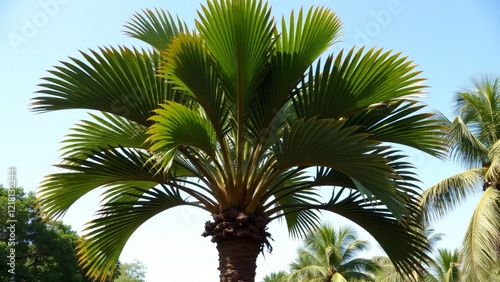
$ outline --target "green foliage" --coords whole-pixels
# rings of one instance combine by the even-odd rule
[[[68,226],[59,221],[50,221],[46,222],[39,218],[35,206],[35,195],[31,192],[27,194],[20,188],[15,188],[16,201],[15,220],[15,246],[10,245],[8,240],[10,233],[3,224],[0,230],[0,263],[2,267],[0,273],[1,281],[8,281],[12,274],[8,273],[7,260],[11,248],[15,248],[15,281],[91,281],[85,277],[82,270],[77,266],[76,247],[79,236]],[[0,222],[7,222],[7,206],[8,196],[7,189],[0,187]]]
[[[288,276],[289,274],[284,271],[280,271],[278,272],[274,272],[267,275],[263,278],[263,282],[287,282],[288,280]]]
[[[257,240],[264,246],[267,242],[266,223],[283,218],[292,236],[303,236],[319,224],[319,212],[326,211],[340,214],[373,234],[400,272],[412,272],[427,256],[425,239],[417,230],[421,228],[417,196],[419,191],[417,178],[403,151],[391,148],[392,143],[409,146],[434,156],[441,156],[446,143],[442,136],[442,125],[418,99],[425,87],[414,64],[400,53],[366,48],[344,50],[321,61],[320,56],[337,41],[341,33],[341,21],[333,11],[322,7],[303,8],[276,22],[266,2],[257,0],[227,1],[210,0],[200,8],[195,30],[189,31],[183,22],[162,11],[146,11],[136,15],[126,26],[126,33],[151,45],[151,50],[108,47],[82,53],[82,59],[70,58],[44,77],[32,106],[34,110],[43,112],[67,109],[88,109],[98,112],[76,126],[64,142],[62,172],[48,175],[38,191],[39,203],[45,216],[56,219],[83,195],[97,188],[104,190],[98,219],[91,221],[79,246],[80,259],[92,276],[101,279],[111,276],[121,252],[128,239],[141,224],[159,213],[178,206],[192,206],[208,212],[216,221],[233,211],[242,215],[235,232],[233,223],[207,224],[205,228],[222,228],[221,232],[205,231],[209,234],[250,234],[247,240]],[[320,194],[332,196],[322,200]]]
[[[459,256],[459,264],[461,268],[461,278],[465,281],[495,281],[495,273],[500,267],[500,202],[500,76],[484,76],[470,79],[470,84],[458,91],[455,96],[456,108],[456,117],[451,121],[444,117],[444,122],[448,128],[447,136],[450,141],[450,155],[452,159],[465,166],[467,170],[442,180],[425,191],[420,201],[424,211],[424,220],[429,224],[453,211],[455,207],[464,203],[472,195],[483,192],[470,221]]]
[[[290,274],[288,278],[289,282],[314,281],[356,281],[363,282],[374,281],[375,275],[379,272],[381,268],[377,261],[360,257],[361,253],[368,249],[368,241],[358,239],[355,230],[349,227],[342,227],[335,229],[329,225],[323,225],[307,235],[304,242],[305,246],[298,250],[298,257],[290,266]]]
[[[145,282],[145,276],[147,268],[143,263],[137,260],[132,261],[134,262],[128,263],[124,263],[120,265],[119,270],[120,274],[115,281],[116,282]]]

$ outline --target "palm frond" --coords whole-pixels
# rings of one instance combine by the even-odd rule
[[[431,155],[443,158],[447,147],[449,143],[445,138],[446,129],[445,122],[440,116],[430,113],[423,113],[421,110],[426,106],[415,101],[409,100],[398,100],[393,102],[375,104],[357,112],[346,121],[346,126],[352,125],[356,125],[360,126],[359,131],[370,133],[370,139],[379,140],[379,141],[403,145],[418,149]]]
[[[177,177],[186,177],[186,169],[179,167],[181,173],[177,175],[176,168],[171,170],[169,174],[162,174],[153,169],[151,164],[146,161],[150,157],[143,152],[124,148],[102,148],[98,151],[93,151],[87,154],[87,158],[67,158],[67,163],[56,166],[67,170],[68,172],[51,174],[45,178],[37,192],[38,201],[41,211],[44,215],[52,218],[60,216],[64,214],[74,202],[89,192],[97,188],[108,185],[114,185],[130,181],[137,182],[156,183],[167,183],[172,176]]]
[[[428,224],[446,215],[462,203],[473,194],[481,191],[483,169],[479,168],[466,171],[456,174],[447,178],[432,186],[422,193],[420,204],[423,210],[424,222]]]
[[[398,178],[392,173],[393,168],[387,165],[387,161],[381,154],[370,152],[378,150],[378,142],[367,139],[367,134],[353,134],[357,127],[342,128],[344,122],[325,119],[298,120],[284,135],[282,139],[274,148],[275,153],[279,168],[283,170],[296,166],[322,166],[332,168],[345,174],[352,179],[358,190],[369,197],[379,198],[400,220],[407,212],[402,203],[401,195],[396,194],[396,183],[388,179]]]
[[[469,129],[470,125],[467,125],[460,117],[456,117],[453,121],[451,125],[449,138],[452,142],[450,149],[451,158],[458,163],[470,168],[482,166],[480,165],[487,160],[488,153],[488,149],[482,141]]]
[[[64,150],[63,157],[72,158],[80,158],[85,157],[89,152],[97,150],[104,147],[127,147],[147,150],[148,146],[144,143],[147,137],[145,127],[122,117],[108,113],[102,112],[102,116],[90,114],[93,120],[83,120],[72,129],[73,133],[68,134],[63,142],[66,145],[60,150]]]
[[[198,104],[203,108],[205,115],[217,132],[227,132],[228,121],[231,117],[230,112],[231,106],[228,101],[224,96],[223,87],[220,82],[220,75],[216,68],[211,55],[207,51],[205,44],[199,36],[195,34],[183,34],[178,36],[167,50],[162,53],[163,64],[159,70],[160,76],[176,85],[176,89],[182,89],[195,99]],[[217,137],[220,141],[221,136]]]
[[[436,280],[447,282],[459,282],[459,272],[458,261],[459,251],[458,249],[452,250],[442,249],[438,249],[437,254],[435,259],[435,263],[431,264],[431,270],[435,275]]]
[[[188,201],[182,197],[179,190],[171,187],[163,186],[163,189],[156,188],[152,188],[148,190],[135,188],[135,193],[131,193],[137,200],[126,202],[107,202],[98,212],[98,217],[87,224],[81,241],[78,246],[79,261],[82,268],[88,269],[88,275],[102,281],[112,275],[114,268],[122,250],[130,237],[134,233],[137,228],[156,215],[171,208],[182,205],[189,205],[202,208],[199,204]]]
[[[498,269],[500,262],[498,251],[498,247],[500,243],[500,191],[491,187],[484,192],[475,210],[465,236],[462,248],[459,257],[460,264],[462,269],[461,270],[464,281],[493,281],[493,270]]]
[[[332,199],[327,203],[318,208],[330,211],[349,219],[371,234],[384,250],[393,262],[397,270],[402,274],[409,274],[414,270],[419,272],[424,268],[423,262],[431,259],[426,252],[430,250],[426,239],[420,232],[416,231],[419,227],[417,222],[407,222],[408,225],[401,224],[397,220],[380,202],[366,201],[360,193],[351,191],[347,196],[342,190],[336,195],[332,195]],[[409,275],[407,279],[413,279]],[[386,235],[391,233],[391,237]]]
[[[276,125],[276,120],[283,116],[290,119],[290,113],[284,115],[280,114],[291,96],[308,67],[330,46],[340,37],[341,23],[336,14],[327,8],[315,8],[311,7],[306,14],[301,9],[297,16],[292,12],[287,22],[284,16],[281,22],[281,32],[275,31],[276,52],[271,58],[268,72],[257,90],[252,94],[247,110],[249,114],[245,116],[253,138],[263,142],[274,143],[273,139],[268,141],[267,135],[271,135],[282,127]],[[267,129],[263,133],[261,129]]]
[[[486,171],[484,176],[487,181],[490,182],[500,183],[500,138],[490,147],[488,157],[489,163],[486,164]]]
[[[271,10],[266,3],[259,1],[232,2],[228,1],[209,1],[206,6],[202,6],[203,13],[199,13],[200,19],[195,23],[212,57],[216,62],[222,76],[225,80],[225,87],[229,97],[237,104],[238,112],[242,115],[238,118],[243,118],[243,106],[248,103],[250,95],[262,79],[268,68],[268,62],[273,49],[273,40],[274,26],[271,16]]]
[[[357,51],[353,48],[348,53],[344,59],[343,50],[336,58],[329,56],[324,64],[318,61],[316,69],[310,68],[308,80],[302,82],[301,93],[293,101],[299,117],[311,118],[317,116],[321,118],[345,118],[359,110],[377,103],[386,103],[414,95],[419,93],[424,86],[420,85],[421,79],[416,76],[420,73],[413,70],[415,66],[405,58],[401,58],[399,54],[393,54],[379,50],[370,49],[365,53],[363,48]]]
[[[137,13],[133,16],[132,20],[125,25],[125,34],[143,41],[153,46],[157,51],[165,50],[172,41],[174,37],[181,33],[188,32],[188,26],[177,17],[177,21],[167,12],[157,9],[154,11],[147,9],[141,13]]]
[[[383,256],[376,256],[372,258],[381,268],[377,275],[375,279],[376,282],[400,282],[417,281],[422,282],[420,281],[431,282],[441,282],[436,280],[422,280],[421,278],[422,274],[419,274],[416,270],[409,273],[403,274],[397,271],[395,267],[390,258]]]
[[[160,105],[163,108],[153,111],[157,114],[149,118],[155,122],[147,132],[150,136],[147,140],[153,143],[149,150],[153,152],[159,150],[173,150],[180,146],[190,146],[199,149],[210,157],[215,157],[216,138],[214,130],[210,123],[201,116],[199,112],[190,109],[184,105],[172,102]]]
[[[133,121],[144,126],[148,126],[152,123],[148,121],[152,110],[156,109],[164,100],[178,101],[180,103],[187,103],[184,95],[175,90],[162,79],[157,77],[155,69],[159,62],[159,55],[142,50],[130,49],[121,46],[119,49],[111,48],[100,48],[99,52],[90,50],[90,54],[80,52],[84,59],[70,58],[71,62],[64,62],[53,70],[49,71],[53,76],[41,78],[45,81],[38,85],[43,88],[36,92],[42,95],[35,97],[32,106],[33,111],[41,112],[70,109],[88,109],[111,113]]]

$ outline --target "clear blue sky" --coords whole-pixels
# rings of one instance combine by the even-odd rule
[[[69,56],[79,56],[78,50],[86,51],[101,46],[142,46],[136,41],[123,35],[123,25],[134,13],[146,8],[162,8],[184,20],[192,27],[200,1],[176,1],[172,0],[154,1],[111,0],[107,1],[48,0],[32,1],[2,0],[0,4],[0,51],[1,131],[0,182],[6,186],[8,166],[16,166],[18,171],[18,183],[27,190],[35,190],[43,176],[58,171],[51,165],[58,162],[60,142],[73,124],[88,115],[83,111],[34,114],[28,110],[30,99],[34,97],[41,77],[48,75],[46,71]],[[427,102],[430,108],[451,115],[452,95],[470,76],[485,73],[500,74],[500,3],[495,0],[469,1],[418,1],[396,0],[370,1],[293,1],[269,0],[275,17],[288,16],[291,10],[311,6],[326,6],[336,12],[344,24],[342,42],[329,51],[337,53],[338,49],[364,45],[381,47],[403,53],[415,61],[429,85]],[[159,215],[141,227],[133,236],[123,252],[121,260],[127,262],[137,258],[148,266],[147,281],[218,281],[216,246],[207,238],[201,237],[204,222],[210,217],[197,211],[178,209]],[[273,254],[258,257],[257,281],[272,271],[285,270],[294,257],[299,241],[289,239],[284,226],[273,224],[269,228],[275,240]],[[409,152],[412,162],[417,166],[424,188],[460,170],[454,164],[437,160],[418,152]],[[476,200],[471,198],[470,203],[436,225],[437,231],[447,234],[440,246],[452,248],[459,246]],[[77,203],[62,220],[81,232],[83,223],[89,220],[97,208],[98,200],[95,193]],[[347,224],[344,220],[326,215],[324,220],[337,224]],[[377,247],[373,245],[373,253],[378,252]]]

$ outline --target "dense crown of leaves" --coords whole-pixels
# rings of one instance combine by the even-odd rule
[[[151,50],[107,47],[89,51],[61,63],[44,78],[32,107],[39,112],[73,109],[85,109],[98,111],[75,126],[64,141],[63,162],[57,166],[67,171],[48,175],[38,191],[39,203],[47,217],[62,216],[78,198],[99,187],[103,192],[103,202],[97,218],[89,223],[79,248],[80,260],[92,276],[105,277],[111,274],[122,249],[133,232],[148,219],[173,207],[187,205],[217,214],[233,209],[268,220],[283,219],[292,236],[304,235],[319,223],[318,211],[330,211],[346,217],[371,233],[384,249],[400,271],[409,271],[425,257],[426,241],[416,230],[420,228],[417,179],[403,152],[390,146],[398,143],[439,157],[443,152],[442,126],[418,99],[424,87],[414,64],[401,54],[379,49],[355,48],[319,58],[341,35],[341,22],[331,10],[319,6],[294,12],[278,21],[273,18],[267,3],[255,0],[209,1],[200,8],[194,31],[180,20],[161,10],[147,10],[134,16],[126,26],[126,33],[151,45]]]

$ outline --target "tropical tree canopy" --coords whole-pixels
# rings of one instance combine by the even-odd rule
[[[442,249],[438,249],[435,258],[434,262],[431,266],[432,279],[428,279],[431,281],[442,282],[459,282],[459,269],[458,260],[459,250],[457,249],[452,250]]]
[[[459,282],[460,271],[458,263],[458,250],[451,251],[446,249],[439,249],[434,252],[433,260],[427,262],[428,266],[420,275],[415,270],[411,274],[413,280],[421,282]],[[375,281],[378,282],[404,282],[409,280],[404,276],[397,272],[389,258],[384,256],[380,256],[372,258],[380,265],[381,271],[378,272]]]
[[[401,272],[408,272],[425,256],[426,240],[415,229],[420,229],[417,178],[403,151],[390,145],[397,144],[412,147],[434,156],[442,156],[445,142],[441,137],[442,126],[419,100],[424,84],[413,62],[400,54],[373,48],[343,50],[338,55],[321,55],[337,41],[341,32],[341,22],[332,10],[320,7],[292,12],[290,16],[275,20],[267,3],[255,0],[210,1],[201,7],[194,31],[180,20],[161,10],[147,10],[135,15],[125,27],[127,34],[151,45],[151,49],[132,49],[125,47],[105,47],[81,53],[81,58],[68,58],[44,77],[32,106],[37,113],[77,108],[91,110],[89,118],[78,123],[64,141],[62,161],[58,166],[66,171],[48,175],[38,191],[39,203],[45,216],[55,218],[64,214],[75,201],[94,189],[102,189],[103,200],[96,219],[89,222],[79,248],[80,260],[92,276],[104,278],[112,273],[115,263],[128,239],[140,225],[157,214],[178,206],[189,206],[206,211],[213,219],[205,224],[204,236],[210,236],[217,245],[222,281],[254,281],[256,256],[269,243],[266,225],[273,220],[283,219],[292,237],[304,235],[319,222],[318,211],[333,212],[352,220],[374,236]]]
[[[121,274],[113,281],[118,282],[146,282],[145,277],[147,268],[148,267],[138,260],[133,260],[132,262],[120,264],[119,273]]]
[[[85,270],[78,266],[75,248],[80,237],[72,228],[61,221],[45,221],[39,218],[35,202],[35,194],[31,192],[27,193],[21,188],[5,188],[0,185],[0,222],[6,223],[0,226],[0,265],[0,278],[0,282],[17,281],[60,281],[87,282],[94,281],[85,275]],[[114,272],[113,277],[117,276],[118,272]],[[8,222],[15,219],[15,223]],[[15,232],[15,237],[10,235]],[[11,209],[15,204],[15,210]],[[13,212],[14,218],[10,216]]]
[[[284,271],[280,271],[278,272],[274,272],[267,275],[263,277],[263,282],[287,282],[288,280],[288,273],[287,273]]]
[[[459,256],[459,263],[462,269],[464,281],[492,281],[496,280],[493,275],[500,269],[500,105],[500,77],[486,75],[478,78],[472,78],[469,85],[458,91],[455,96],[456,108],[456,117],[452,120],[446,120],[449,131],[448,137],[451,141],[450,154],[453,159],[463,165],[467,170],[447,178],[434,185],[423,193],[421,202],[424,212],[424,218],[428,224],[444,216],[475,194],[483,192],[470,221]]]
[[[326,281],[330,282],[335,281],[357,281],[361,282],[374,281],[376,275],[381,269],[380,265],[374,260],[360,257],[362,251],[366,251],[369,245],[368,241],[358,239],[356,231],[349,227],[342,227],[335,229],[329,225],[324,225],[306,236],[305,241],[305,247],[298,249],[298,258],[291,265],[291,272],[288,281]]]

